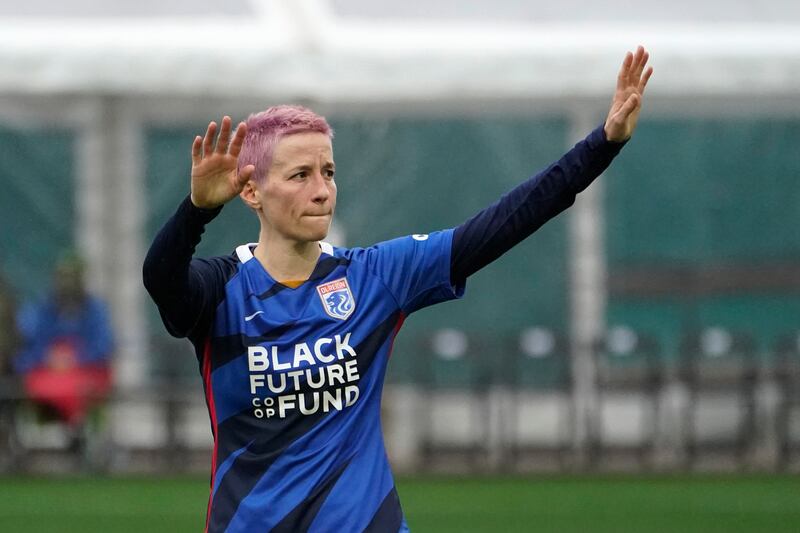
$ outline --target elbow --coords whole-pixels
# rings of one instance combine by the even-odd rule
[[[159,259],[153,254],[148,253],[148,254],[144,261],[142,269],[142,274],[143,284],[146,290],[152,295],[157,294],[161,285],[159,281],[163,276],[161,275],[159,265]]]

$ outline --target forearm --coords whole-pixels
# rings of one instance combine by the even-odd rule
[[[603,127],[599,127],[548,168],[524,182],[504,195],[499,201],[475,215],[455,229],[451,254],[451,281],[463,280],[496,259],[537,230],[541,226],[574,203],[576,195],[587,187],[607,168],[624,144],[606,141]]]
[[[216,217],[222,208],[207,210],[195,207],[187,197],[156,236],[148,252],[143,267],[143,275],[144,285],[157,305],[168,328],[173,335],[186,336],[198,321],[203,311],[204,292],[208,289],[204,287],[203,278],[196,273],[192,267],[192,257],[204,231],[205,225]]]

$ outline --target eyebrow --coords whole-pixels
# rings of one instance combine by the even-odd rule
[[[286,172],[294,172],[302,170],[311,170],[314,165],[305,164],[301,164],[294,167],[287,169]],[[323,164],[321,168],[335,168],[335,162],[330,161]]]
[[[292,173],[298,171],[302,171],[300,170],[306,171],[310,170],[312,168],[311,165],[306,164],[302,164],[294,167],[292,167],[286,170],[286,172]]]

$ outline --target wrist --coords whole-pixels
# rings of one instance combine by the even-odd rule
[[[184,208],[188,210],[189,213],[193,213],[201,219],[205,221],[209,221],[215,217],[222,209],[223,205],[221,205],[214,207],[206,207],[195,203],[194,197],[190,194],[184,199],[183,204]]]
[[[621,135],[618,133],[610,130],[608,123],[606,122],[603,127],[603,132],[604,140],[608,142],[613,143],[621,144],[626,143],[630,139],[631,135],[625,136]]]
[[[197,209],[204,211],[213,211],[217,210],[222,207],[223,204],[214,205],[210,205],[201,201],[192,193],[190,193],[189,198],[191,205]]]

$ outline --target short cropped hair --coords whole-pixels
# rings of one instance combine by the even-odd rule
[[[271,107],[264,111],[252,114],[246,120],[247,131],[239,157],[238,164],[239,170],[251,164],[256,168],[252,178],[258,182],[262,182],[266,177],[271,164],[275,148],[282,137],[296,133],[311,132],[319,132],[333,139],[333,131],[325,118],[302,106],[290,105],[280,105]]]

